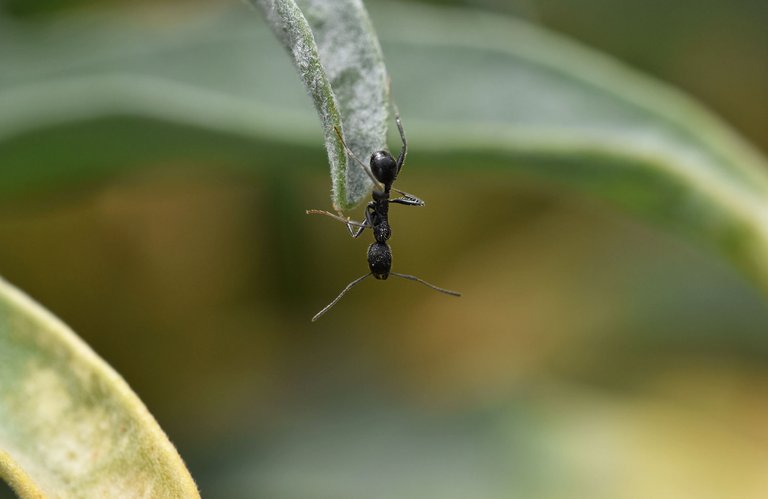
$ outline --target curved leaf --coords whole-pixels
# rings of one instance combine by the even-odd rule
[[[765,160],[718,119],[681,93],[626,69],[614,61],[526,23],[463,9],[450,10],[388,3],[372,11],[377,25],[388,26],[381,34],[412,148],[408,168],[495,168],[521,171],[585,190],[719,248],[768,289],[768,177]],[[86,178],[142,163],[181,158],[216,158],[257,167],[304,164],[318,140],[315,122],[283,52],[260,23],[239,13],[189,19],[172,27],[104,17],[76,20],[36,30],[4,25],[0,34],[0,120],[0,192],[9,193]]]
[[[348,146],[358,158],[365,160],[375,151],[386,148],[388,97],[387,77],[380,46],[361,0],[340,0],[331,2],[320,0],[289,0],[253,0],[262,10],[273,31],[290,52],[300,76],[312,98],[323,127],[331,170],[333,202],[337,209],[346,209],[356,205],[369,194],[372,183],[362,169],[350,161],[335,131],[335,127],[339,127]]]
[[[446,62],[430,66],[430,74],[440,85],[422,80],[410,86],[403,103],[424,121],[411,125],[425,132],[419,139],[420,148],[432,152],[435,161],[467,163],[503,161],[533,174],[575,185],[716,246],[768,287],[768,165],[762,157],[720,121],[683,94],[623,67],[618,62],[518,21],[459,10],[447,10],[423,23],[432,9],[424,9],[422,18],[412,10],[388,9],[379,16],[383,24],[398,26],[396,36],[408,49],[391,65],[396,75],[406,72],[421,60],[462,59],[460,74]]]
[[[0,450],[0,474],[21,497],[198,497],[197,489],[177,452],[141,402],[122,379],[61,322],[17,290],[0,279]]]

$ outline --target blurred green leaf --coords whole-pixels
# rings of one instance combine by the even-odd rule
[[[197,489],[177,452],[145,407],[120,376],[91,350],[65,325],[13,287],[0,279],[0,475],[23,497],[198,497]]]
[[[350,160],[336,132],[336,126],[343,133],[345,142],[357,158],[368,158],[372,152],[385,148],[388,112],[388,80],[379,43],[362,2],[358,0],[338,0],[333,2],[310,0],[301,0],[297,3],[291,0],[252,0],[263,12],[274,33],[291,54],[300,76],[312,98],[323,127],[326,147],[330,163],[334,206],[338,209],[352,208],[369,195],[373,183],[360,167],[347,168]]]
[[[578,187],[716,247],[768,288],[768,178],[765,160],[726,126],[686,96],[631,71],[612,60],[522,22],[462,9],[450,10],[385,3],[371,10],[374,24],[379,27],[394,89],[413,148],[408,168],[416,168],[427,157],[444,172],[451,168],[507,168]],[[308,103],[282,49],[255,13],[212,12],[171,21],[151,10],[143,17],[95,15],[46,26],[3,25],[0,35],[0,158],[0,192],[7,194],[77,182],[138,164],[185,158],[259,167],[297,167],[322,143]]]

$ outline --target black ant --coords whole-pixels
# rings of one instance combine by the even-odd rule
[[[373,182],[372,200],[366,205],[363,222],[355,222],[346,217],[321,210],[307,210],[306,214],[319,214],[328,216],[345,224],[353,238],[357,238],[366,228],[372,228],[375,240],[368,248],[368,261],[370,272],[350,282],[337,297],[312,318],[313,323],[332,307],[354,286],[372,274],[376,279],[385,280],[391,275],[419,282],[437,291],[454,296],[460,296],[460,293],[438,287],[412,275],[402,274],[391,271],[392,261],[392,253],[387,241],[391,236],[391,229],[388,218],[389,203],[395,203],[410,206],[424,206],[424,201],[408,193],[394,189],[401,197],[390,199],[392,186],[404,163],[407,152],[407,143],[399,114],[395,108],[395,119],[402,142],[402,148],[397,160],[386,150],[375,151],[370,157],[370,168],[359,160],[347,146],[338,127],[334,129],[349,156],[362,167]]]

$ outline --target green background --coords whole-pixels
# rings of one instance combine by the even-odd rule
[[[405,281],[364,282],[315,325],[308,320],[350,280],[365,272],[366,237],[351,241],[340,224],[304,216],[305,208],[329,208],[327,160],[319,139],[316,149],[253,159],[271,165],[249,173],[222,167],[227,157],[147,165],[95,180],[62,179],[61,189],[0,200],[0,273],[67,322],[130,383],[177,447],[205,497],[339,498],[344,497],[764,497],[767,492],[768,314],[764,297],[720,257],[583,195],[498,169],[452,169],[414,151],[399,183],[429,203],[424,209],[392,209],[396,269],[465,293],[459,302]],[[765,2],[542,0],[500,1],[449,2],[519,16],[576,38],[687,91],[721,115],[762,151],[768,151],[768,11]],[[105,2],[15,1],[0,3],[5,11],[34,24]],[[169,4],[180,17],[204,2],[177,2]],[[66,126],[56,132],[66,141]],[[93,149],[109,144],[95,139]]]

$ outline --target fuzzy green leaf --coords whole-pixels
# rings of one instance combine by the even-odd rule
[[[685,95],[629,70],[610,59],[523,22],[462,9],[450,10],[387,3],[371,11],[376,24],[388,27],[380,33],[411,146],[408,168],[433,168],[443,174],[450,168],[471,168],[479,175],[489,167],[520,171],[586,191],[717,248],[768,289],[768,164],[727,126]],[[239,10],[235,13],[186,18],[173,24],[144,24],[124,14],[118,20],[107,16],[63,22],[51,27],[23,28],[6,23],[0,33],[0,193],[6,196],[48,186],[60,187],[138,164],[184,158],[225,160],[257,168],[297,166],[316,156],[319,141],[316,120],[284,52],[264,24]]]
[[[369,194],[372,183],[368,176],[348,157],[335,131],[335,126],[341,130],[347,145],[359,159],[366,160],[375,151],[385,148],[388,113],[388,80],[379,43],[361,0],[337,0],[332,2],[321,0],[251,0],[260,7],[273,31],[291,54],[300,77],[311,96],[322,124],[331,168],[333,205],[339,210],[353,207]]]
[[[66,326],[23,294],[0,279],[0,476],[22,497],[144,497],[183,498],[198,497],[197,489],[177,452],[144,406],[119,375],[91,350]]]

